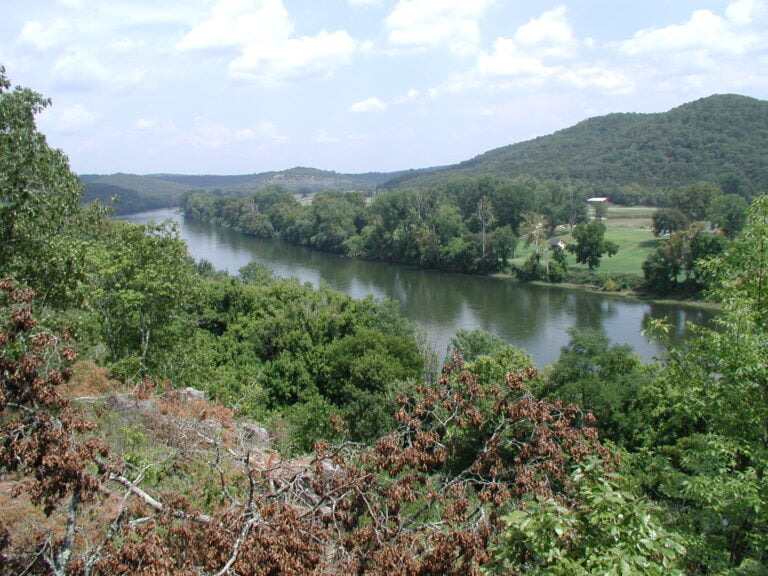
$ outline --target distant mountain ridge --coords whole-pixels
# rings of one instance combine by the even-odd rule
[[[144,176],[125,174],[80,176],[87,188],[85,200],[119,198],[116,208],[117,213],[175,205],[184,191],[221,189],[225,194],[248,194],[271,185],[279,185],[296,194],[312,194],[326,189],[370,191],[381,188],[434,186],[452,178],[490,175],[501,179],[526,175],[546,179],[584,182],[596,189],[608,191],[625,186],[637,186],[654,190],[667,189],[703,181],[718,183],[729,182],[734,186],[748,189],[755,193],[768,191],[768,102],[749,97],[731,95],[715,95],[682,105],[664,113],[615,113],[588,119],[550,135],[492,150],[455,165],[386,173],[345,174],[305,167],[247,175],[205,175],[153,174]]]
[[[119,197],[114,207],[117,214],[177,205],[183,193],[192,190],[220,190],[227,195],[246,195],[272,185],[278,185],[295,194],[311,194],[330,189],[345,191],[354,190],[366,192],[374,190],[393,178],[405,177],[437,169],[414,170],[385,173],[346,174],[304,167],[297,167],[286,170],[242,175],[202,175],[160,174],[140,175],[119,173],[108,175],[87,174],[79,177],[86,187],[84,198],[86,202],[96,200],[107,202],[114,197]]]

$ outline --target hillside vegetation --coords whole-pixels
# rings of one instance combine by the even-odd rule
[[[656,190],[707,181],[721,185],[727,193],[746,195],[765,188],[768,163],[765,148],[768,137],[768,102],[737,95],[714,95],[673,109],[666,113],[648,114],[613,114],[589,119],[551,135],[489,151],[473,159],[426,174],[396,178],[387,183],[387,187],[431,186],[459,176],[474,177],[489,175],[508,178],[524,175],[545,179],[584,182],[618,200],[616,193],[620,188],[636,186]]]

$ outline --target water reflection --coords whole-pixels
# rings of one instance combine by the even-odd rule
[[[181,235],[186,241],[193,257],[207,259],[217,268],[234,273],[253,260],[268,265],[277,276],[298,278],[317,287],[322,282],[355,298],[371,295],[377,298],[389,297],[399,302],[406,317],[423,325],[436,352],[442,357],[451,336],[460,328],[485,329],[528,351],[540,367],[551,364],[569,340],[568,329],[572,327],[603,329],[612,341],[633,346],[646,361],[660,355],[664,350],[656,343],[650,342],[640,333],[651,318],[667,317],[673,325],[672,338],[679,341],[685,336],[685,323],[706,323],[713,317],[713,312],[692,307],[634,301],[615,296],[591,293],[554,286],[535,286],[499,279],[423,270],[397,265],[352,260],[278,242],[255,239],[224,229],[187,221],[172,210],[161,210],[125,217],[129,221],[142,222],[172,218],[179,222]]]

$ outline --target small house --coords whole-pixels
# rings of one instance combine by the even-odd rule
[[[564,241],[560,238],[554,237],[549,240],[549,250],[554,251],[560,249],[565,249],[566,245]]]

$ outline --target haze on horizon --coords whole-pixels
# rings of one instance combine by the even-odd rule
[[[29,87],[53,99],[53,106],[39,118],[39,126],[53,146],[64,149],[77,173],[131,173],[244,174],[302,166],[353,173],[400,170],[452,164],[497,147],[552,133],[590,117],[615,112],[660,112],[715,93],[733,93],[768,99],[768,0],[650,0],[641,3],[611,0],[570,0],[517,3],[510,0],[340,0],[322,3],[310,0],[176,0],[170,4],[139,0],[31,0],[21,3],[6,1],[0,24],[0,60],[13,84]]]

